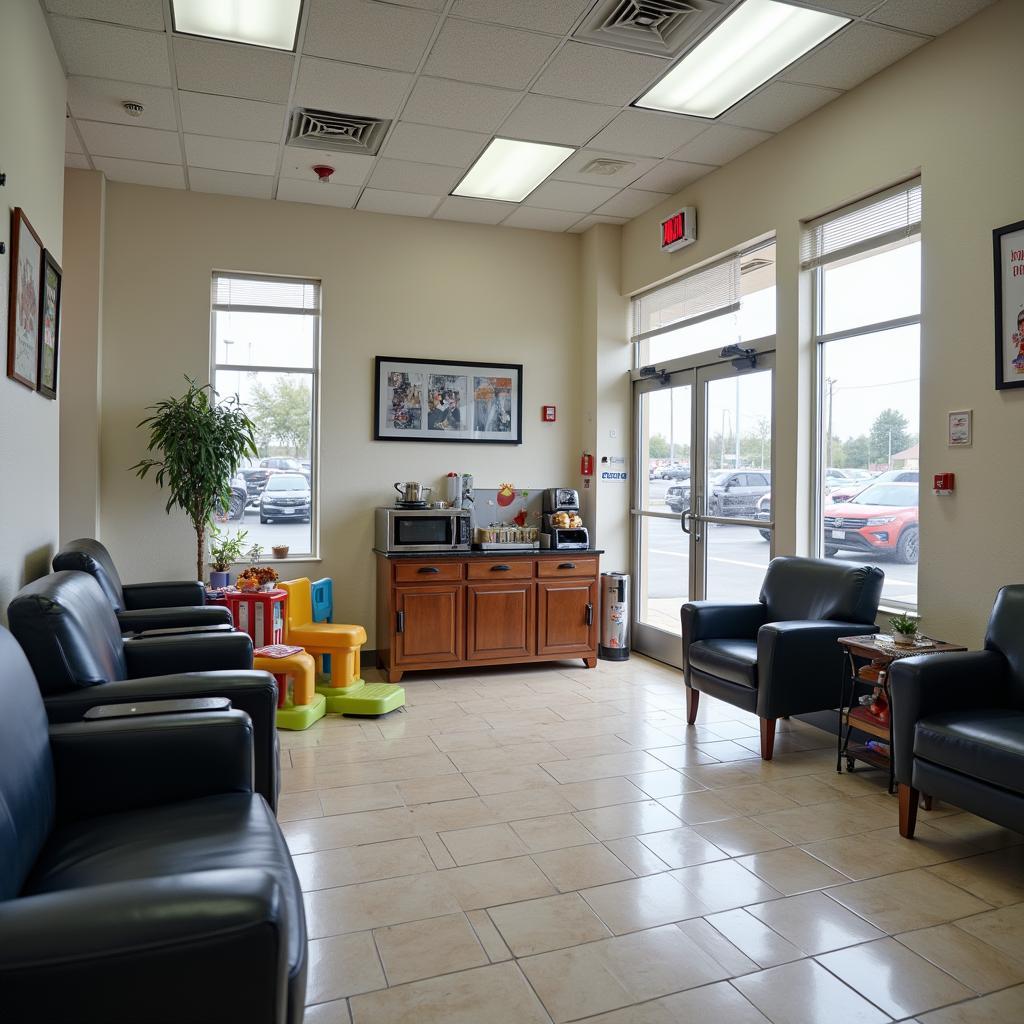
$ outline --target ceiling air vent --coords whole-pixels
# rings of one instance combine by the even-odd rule
[[[292,115],[288,144],[323,150],[333,150],[355,154],[376,155],[391,121],[383,119],[303,108],[297,108]]]
[[[681,53],[708,24],[710,20],[726,13],[726,8],[716,0],[605,0],[597,5],[583,24],[573,35],[577,39],[623,49],[641,51],[662,56],[674,57]]]
[[[634,165],[631,161],[607,158],[595,158],[582,167],[579,173],[606,176],[612,176]]]

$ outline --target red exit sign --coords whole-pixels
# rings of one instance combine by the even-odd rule
[[[661,222],[661,251],[666,252],[674,252],[692,243],[697,240],[696,223],[696,211],[694,207],[686,207]]]

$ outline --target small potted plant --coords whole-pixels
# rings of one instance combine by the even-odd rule
[[[230,585],[229,573],[232,563],[239,561],[248,531],[241,531],[234,534],[221,530],[211,523],[210,528],[210,585],[212,589],[222,589]]]
[[[272,545],[272,553],[275,559],[283,560],[288,557],[290,548],[289,545]]]
[[[905,614],[900,614],[890,618],[890,626],[894,643],[903,646],[910,646],[914,644],[918,633],[919,619],[911,615]]]

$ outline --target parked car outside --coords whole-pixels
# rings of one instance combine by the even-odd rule
[[[761,521],[767,522],[771,522],[771,496],[770,492],[758,500],[755,513],[754,518]],[[764,540],[771,541],[771,531],[767,529],[759,529],[759,533]]]
[[[669,487],[666,492],[665,497],[665,501],[670,510],[676,513],[680,513],[689,506],[689,495],[690,491],[689,484],[677,484]]]
[[[308,484],[311,474],[311,470],[305,467],[297,458],[291,457],[265,457],[259,463],[260,467],[268,470],[292,472],[303,474]]]
[[[220,522],[231,520],[242,520],[248,503],[248,495],[246,482],[240,471],[230,479],[230,495],[229,502],[226,508],[222,504],[214,517]]]
[[[875,482],[846,502],[828,504],[824,511],[824,554],[830,558],[842,549],[890,554],[901,562],[910,564],[918,562],[919,531],[918,516],[918,487],[916,482]]]
[[[258,507],[261,494],[271,473],[270,469],[264,468],[251,461],[239,468],[239,473],[245,482],[247,497],[247,507],[254,508]]]
[[[309,485],[304,476],[298,473],[276,472],[271,475],[260,498],[259,508],[261,525],[284,519],[309,523],[311,514],[311,493]]]
[[[830,503],[836,504],[848,501],[870,484],[898,482],[919,483],[919,470],[891,470],[882,473],[876,477],[865,480],[852,480],[840,486],[834,486],[829,496]]]
[[[758,501],[771,490],[770,474],[768,470],[743,470],[737,471],[727,470],[718,472],[710,481],[707,508],[707,515],[734,517],[752,517],[756,514]]]
[[[673,465],[663,468],[662,475],[663,479],[684,480],[690,480],[690,468],[687,466]]]

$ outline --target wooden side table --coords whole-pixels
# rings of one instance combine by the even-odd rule
[[[914,655],[966,651],[965,647],[923,637],[915,641],[913,645],[896,644],[886,633],[865,635],[841,637],[837,641],[844,649],[846,664],[842,677],[839,710],[839,732],[837,744],[837,772],[842,773],[842,760],[846,758],[848,771],[852,773],[856,761],[862,761],[874,767],[889,771],[888,792],[894,791],[894,768],[892,756],[892,734],[891,701],[889,695],[889,669],[893,661]],[[859,687],[879,687],[885,695],[890,711],[884,722],[857,701]],[[854,728],[887,744],[886,753],[858,742],[852,743],[850,737]],[[857,660],[866,661],[868,665],[858,668]]]

